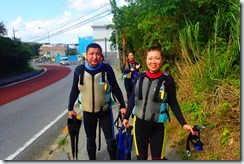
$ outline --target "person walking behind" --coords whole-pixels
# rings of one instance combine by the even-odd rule
[[[193,134],[195,134],[192,126],[188,125],[184,118],[180,107],[176,98],[176,91],[175,84],[174,80],[171,75],[166,74],[160,70],[164,62],[161,47],[153,46],[147,50],[146,62],[148,70],[139,74],[136,80],[135,85],[128,103],[127,110],[124,116],[123,124],[127,129],[129,126],[129,118],[134,108],[133,132],[134,136],[134,142],[136,154],[138,160],[147,160],[148,156],[148,147],[150,143],[151,156],[152,160],[161,160],[165,159],[164,157],[166,134],[165,135],[166,130],[165,126],[166,122],[169,118],[169,114],[167,110],[167,104],[169,105],[173,113],[185,131],[189,131]]]
[[[129,100],[133,87],[133,85],[135,78],[139,72],[140,64],[136,62],[135,62],[134,58],[135,52],[133,51],[129,51],[128,56],[128,58],[123,65],[122,70],[123,75],[124,73],[124,84],[126,92],[127,101]]]
[[[84,127],[86,135],[87,144],[86,146],[88,154],[90,160],[96,160],[96,132],[98,120],[100,124],[104,134],[107,146],[107,150],[109,154],[111,160],[116,160],[116,141],[114,131],[114,124],[112,109],[113,101],[111,98],[112,91],[120,104],[121,113],[125,112],[126,108],[122,92],[118,84],[113,70],[111,66],[102,62],[103,55],[102,54],[102,49],[99,44],[92,43],[87,46],[86,51],[86,58],[87,62],[83,65],[83,64],[76,67],[74,71],[73,82],[69,97],[68,112],[68,117],[71,118],[77,115],[74,109],[74,104],[77,98],[80,93],[81,99],[81,104],[83,112],[83,117]]]

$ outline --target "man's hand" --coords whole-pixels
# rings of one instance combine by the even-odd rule
[[[75,116],[77,116],[76,112],[73,110],[69,111],[68,112],[68,118],[72,118],[73,114]]]
[[[125,115],[126,113],[127,108],[121,108],[120,111],[122,115]]]

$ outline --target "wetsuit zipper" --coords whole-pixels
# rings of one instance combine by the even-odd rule
[[[94,76],[92,76],[92,113],[94,113],[94,109],[95,111],[94,107],[95,109],[95,97],[94,84]]]

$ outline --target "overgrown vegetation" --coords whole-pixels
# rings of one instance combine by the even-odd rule
[[[0,77],[10,76],[18,74],[25,72],[32,71],[33,69],[29,64],[31,57],[36,55],[37,56],[39,52],[38,51],[40,44],[36,43],[23,43],[17,38],[15,38],[11,39],[3,36],[7,34],[7,30],[5,28],[4,24],[0,21]]]
[[[170,136],[171,143],[181,155],[183,159],[193,160],[240,160],[241,149],[240,144],[240,2],[236,0],[233,1],[227,0],[222,1],[218,0],[213,2],[209,0],[203,1],[188,0],[184,1],[176,0],[153,0],[149,1],[145,0],[127,0],[128,5],[117,9],[115,1],[110,1],[113,7],[114,21],[113,28],[117,31],[120,48],[121,51],[125,52],[124,46],[127,50],[134,49],[136,52],[137,60],[144,64],[142,68],[146,68],[144,60],[147,48],[152,45],[161,45],[167,59],[166,63],[170,68],[171,73],[177,84],[177,96],[187,121],[192,124],[200,124],[206,126],[206,129],[201,132],[201,137],[204,143],[204,150],[200,152],[192,151],[192,158],[186,157],[185,148],[186,139],[188,134],[182,129],[176,119],[172,119],[170,126]],[[115,42],[115,35],[110,39]],[[126,40],[126,45],[123,45],[123,39]]]
[[[60,139],[58,143],[59,148],[60,147],[62,147],[66,144],[69,143],[67,139],[68,138],[62,138],[64,139]]]
[[[28,63],[31,57],[31,55],[27,48],[20,42],[16,40],[17,41],[14,41],[8,38],[2,37],[0,35],[0,51],[1,49],[0,58],[0,77],[4,77],[4,76],[16,74],[24,72],[31,69]]]
[[[205,152],[197,153],[192,157],[196,159],[213,160],[236,160],[240,159],[240,74],[240,37],[235,38],[236,36],[240,36],[240,18],[237,13],[241,12],[239,6],[232,5],[232,11],[234,11],[231,17],[227,18],[223,23],[219,18],[223,16],[224,12],[219,11],[215,17],[213,38],[211,36],[209,41],[203,49],[197,43],[199,25],[187,25],[187,27],[179,32],[180,34],[180,41],[179,46],[182,50],[180,62],[176,62],[176,66],[180,71],[175,74],[176,79],[179,85],[180,98],[185,114],[189,113],[188,118],[191,122],[198,124],[202,124],[207,127],[206,132],[202,132],[205,145]],[[230,28],[229,37],[224,38],[219,30],[223,24],[228,24],[228,22],[232,22]]]

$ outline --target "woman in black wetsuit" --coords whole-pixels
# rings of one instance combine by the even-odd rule
[[[135,61],[134,58],[135,52],[131,50],[128,54],[128,58],[123,65],[122,72],[124,75],[124,85],[126,92],[127,101],[128,101],[132,91],[133,87],[133,83],[137,74],[139,73],[140,64]]]
[[[163,64],[163,55],[160,47],[152,46],[147,51],[146,63],[148,68],[145,72],[139,74],[136,80],[135,85],[133,89],[132,94],[129,100],[126,113],[124,117],[123,123],[125,127],[129,128],[129,118],[132,113],[134,114],[133,126],[134,136],[134,142],[136,154],[138,160],[147,160],[148,156],[148,147],[149,143],[151,152],[152,160],[160,160],[164,159],[165,144],[166,136],[165,122],[169,119],[169,114],[167,110],[167,104],[169,105],[173,113],[185,131],[189,131],[193,134],[196,134],[193,131],[192,126],[188,125],[183,116],[180,107],[176,98],[176,91],[174,79],[169,75],[165,73],[160,70]]]

